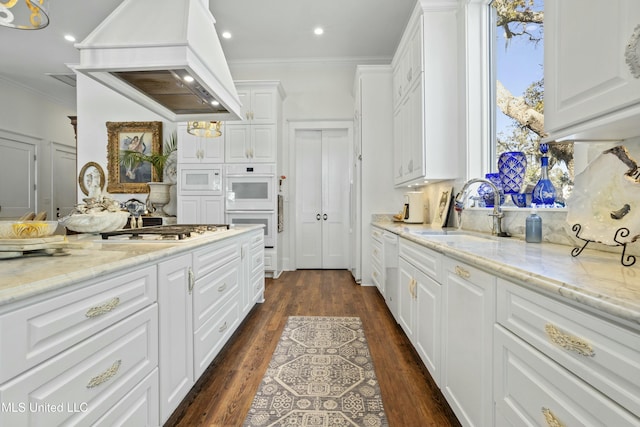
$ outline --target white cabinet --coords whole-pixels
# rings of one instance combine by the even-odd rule
[[[277,125],[225,124],[223,129],[225,144],[226,161],[230,163],[249,163],[253,162],[260,163],[276,163],[278,130]]]
[[[378,290],[383,297],[385,296],[385,282],[383,264],[383,245],[382,236],[383,232],[379,229],[373,228],[371,235],[371,274],[373,283],[378,289]]]
[[[394,71],[393,80],[394,109],[393,120],[394,167],[393,172],[395,186],[402,186],[427,180],[455,179],[460,176],[459,144],[456,124],[459,113],[458,102],[457,36],[456,8],[449,5],[443,4],[439,6],[417,7],[409,22],[392,62]]]
[[[282,136],[281,126],[282,104],[284,97],[284,92],[279,82],[275,81],[236,81],[235,85],[242,104],[243,122],[226,122],[222,128],[225,147],[225,161],[229,163],[276,163],[278,142]]]
[[[191,254],[186,254],[161,262],[158,266],[158,302],[160,307],[159,330],[160,410],[161,423],[165,422],[191,388],[195,382],[193,364],[193,323],[192,292],[194,280],[191,264]]]
[[[441,390],[463,426],[494,426],[493,418],[492,377],[493,357],[493,327],[495,320],[496,280],[494,276],[451,258],[445,258],[443,265],[444,271],[442,321],[442,340],[443,344]]]
[[[545,418],[553,417],[564,425],[600,425],[631,426],[640,424],[640,338],[637,334],[590,314],[502,279],[498,279],[498,302],[495,350],[495,391],[496,411],[512,425],[523,425],[542,422]]]
[[[398,264],[399,279],[398,300],[398,321],[417,351],[436,384],[440,384],[441,356],[441,301],[442,287],[440,283],[440,266],[442,262],[441,254],[404,239],[400,239],[399,248],[400,258]]]
[[[187,124],[183,122],[177,124],[178,149],[177,154],[179,163],[199,164],[202,163],[220,163],[224,162],[224,138],[220,137],[214,138],[205,138],[192,135],[187,132]]]
[[[579,0],[546,0],[545,6],[545,129],[552,139],[623,139],[640,134],[637,125],[640,114],[640,74],[634,77],[626,61],[625,52],[629,43],[635,43],[636,69],[640,69],[640,41],[631,38],[640,22],[640,3],[636,0],[613,0],[605,2],[591,2],[588,7],[584,7],[584,2]],[[640,29],[635,34],[640,37]]]
[[[222,196],[188,195],[181,195],[178,200],[178,223],[183,224],[225,224],[224,211],[224,201]]]

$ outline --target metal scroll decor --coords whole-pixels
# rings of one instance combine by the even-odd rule
[[[624,266],[631,266],[636,263],[636,258],[634,255],[626,254],[627,244],[619,239],[627,237],[630,235],[630,229],[622,227],[617,230],[612,240],[617,244],[607,246],[622,246],[621,263]],[[572,229],[575,233],[575,237],[585,242],[583,246],[574,248],[572,249],[571,254],[573,257],[577,257],[585,248],[590,242],[594,242],[594,240],[584,238],[579,235],[583,227],[579,224],[573,224]]]

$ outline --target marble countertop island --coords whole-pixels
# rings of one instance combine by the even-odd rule
[[[410,225],[402,223],[374,222],[373,225],[399,235],[405,238],[508,280],[549,294],[637,330],[640,330],[640,260],[633,265],[628,267],[621,265],[621,253],[612,253],[586,249],[577,257],[571,256],[571,246],[548,243],[530,243],[514,238],[501,238],[485,235],[492,239],[458,239],[449,241],[441,238],[432,238],[428,235],[417,235],[416,231],[428,229],[425,225]]]
[[[0,260],[0,306],[4,305],[84,281],[100,277],[108,273],[116,272],[135,267],[144,263],[165,258],[217,241],[237,236],[263,226],[243,226],[191,237],[180,241],[118,241],[102,240],[99,235],[82,234],[66,236],[67,241],[61,254],[57,255],[24,256],[24,257]]]

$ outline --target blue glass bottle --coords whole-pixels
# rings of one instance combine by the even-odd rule
[[[544,154],[541,158],[541,176],[532,193],[532,202],[538,206],[553,207],[556,199],[556,190],[548,176],[548,157],[545,155],[548,150],[548,144],[540,144],[540,151]]]

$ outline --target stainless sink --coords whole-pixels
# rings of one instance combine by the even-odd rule
[[[474,232],[454,229],[450,230],[446,229],[441,229],[437,230],[416,230],[410,231],[410,234],[430,240],[446,243],[449,242],[453,243],[476,242],[494,242],[498,240],[496,236]]]

